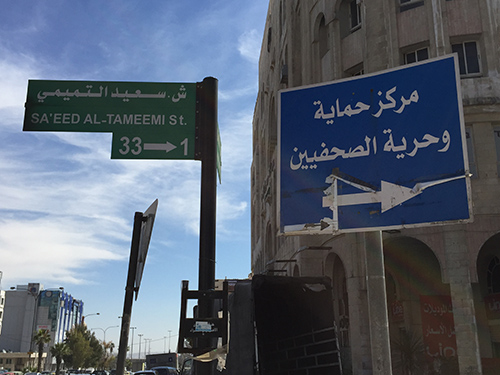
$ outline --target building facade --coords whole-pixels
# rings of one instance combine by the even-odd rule
[[[45,290],[40,283],[31,283],[27,285],[19,285],[15,288],[5,291],[5,303],[3,313],[3,328],[0,334],[0,350],[9,353],[21,353],[16,362],[20,366],[33,361],[37,348],[33,340],[35,333],[41,329],[49,330],[51,337],[50,346],[63,341],[65,337],[65,332],[69,330],[75,325],[82,323],[83,309],[83,302],[74,298],[62,289],[55,289]],[[50,353],[47,349],[49,361],[51,361]],[[15,370],[22,370],[22,368],[15,368]]]
[[[277,171],[278,149],[278,90],[326,82],[380,71],[454,53],[458,55],[462,97],[471,179],[473,223],[382,231],[388,327],[393,374],[400,374],[404,365],[404,341],[415,343],[413,354],[422,356],[421,373],[490,374],[500,366],[500,254],[500,1],[490,0],[270,0],[259,65],[259,91],[253,119],[252,208],[252,270],[254,274],[283,274],[295,276],[330,276],[334,292],[334,310],[345,372],[366,375],[376,373],[376,340],[370,338],[370,326],[375,321],[369,310],[381,301],[368,299],[366,252],[366,236],[362,234],[284,236],[279,233]],[[436,315],[429,312],[429,306],[444,306],[437,319],[441,332],[430,328]]]

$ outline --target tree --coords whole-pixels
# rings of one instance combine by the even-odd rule
[[[52,356],[56,358],[56,375],[59,375],[61,363],[63,359],[64,356],[69,354],[70,350],[67,344],[65,343],[57,343],[50,348],[50,353],[51,351]]]
[[[94,333],[91,333],[89,340],[91,351],[91,355],[89,358],[89,363],[88,367],[98,367],[106,353],[105,354],[105,349],[102,344],[101,341],[96,338]]]
[[[38,332],[34,335],[33,340],[38,348],[38,357],[37,372],[41,372],[44,345],[52,340],[51,339],[50,332],[45,329],[41,329],[37,331]]]
[[[103,340],[102,345],[103,349],[104,347],[104,354],[102,358],[101,359],[99,367],[103,369],[109,369],[111,365],[111,363],[115,360],[115,356],[112,355],[114,347],[115,349],[115,345],[112,341],[104,342]],[[109,354],[108,352],[109,349]]]
[[[98,339],[96,338],[94,333],[90,332],[85,325],[77,325],[67,332],[65,342],[69,348],[69,354],[62,356],[66,365],[72,368],[80,368],[97,367],[104,353],[104,350]]]

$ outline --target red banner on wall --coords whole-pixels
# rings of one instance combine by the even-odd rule
[[[423,338],[426,355],[431,359],[438,357],[455,357],[457,349],[453,315],[453,308],[450,296],[427,296],[421,295],[420,298]]]

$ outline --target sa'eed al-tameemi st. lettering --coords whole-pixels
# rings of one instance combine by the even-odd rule
[[[88,124],[97,125],[101,124],[120,125],[188,125],[185,121],[184,115],[169,115],[168,117],[164,114],[117,114],[109,113],[102,117],[94,113],[88,113],[83,116],[77,113],[41,113],[35,112],[31,114],[31,122],[34,124],[60,124],[67,125]]]

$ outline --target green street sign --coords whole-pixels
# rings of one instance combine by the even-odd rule
[[[195,132],[194,127],[179,125],[173,131],[170,127],[146,125],[148,126],[128,126],[122,127],[119,131],[113,132],[111,156],[111,159],[195,159]]]
[[[204,142],[197,133],[200,127],[206,126],[197,116],[197,100],[197,91],[203,97],[203,82],[193,83],[155,83],[133,82],[36,80],[29,80],[23,131],[98,132],[109,132],[113,133],[111,159],[200,159],[200,152],[196,150],[196,143]],[[221,166],[221,148],[219,135],[217,142],[217,159],[216,166],[220,180]]]
[[[141,126],[147,126],[151,125],[169,128],[173,130],[182,127],[195,127],[196,83],[160,83],[126,82],[73,81],[30,80],[28,84],[28,90],[23,130],[28,131],[100,132],[115,132],[128,125]]]

